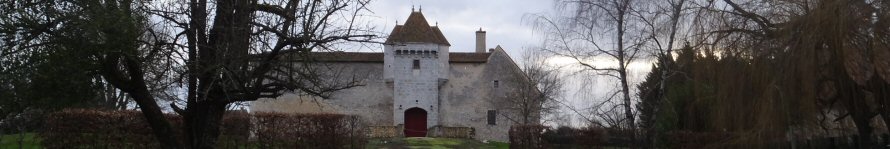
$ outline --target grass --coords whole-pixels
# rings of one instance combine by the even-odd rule
[[[484,143],[479,141],[468,139],[444,138],[411,137],[409,138],[399,138],[377,139],[370,139],[366,147],[366,148],[371,149],[448,149],[452,148],[475,149],[508,149],[509,144],[501,142],[493,142]]]
[[[471,149],[509,149],[509,143],[497,142],[493,141],[486,143],[470,139],[442,138],[412,137],[410,138],[399,138],[377,139],[370,139],[366,147],[364,148],[373,149],[448,149],[452,148]],[[10,134],[6,135],[0,135],[0,149],[15,148],[19,148],[19,134]],[[23,147],[25,149],[38,149],[42,148],[39,141],[33,132],[24,134]]]
[[[9,134],[7,135],[0,135],[0,149],[15,148],[20,148],[19,140],[21,136],[19,135],[21,134]],[[21,147],[25,149],[37,149],[41,148],[40,145],[39,139],[35,139],[36,137],[34,133],[25,133],[24,135],[24,139]]]

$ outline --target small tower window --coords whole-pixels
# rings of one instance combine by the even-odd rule
[[[498,88],[499,86],[499,81],[498,80],[494,80],[493,82],[493,86],[494,88]]]
[[[418,60],[413,60],[413,69],[420,69],[420,61]]]
[[[496,125],[496,119],[497,111],[495,110],[488,110],[487,114],[488,118],[488,125]]]

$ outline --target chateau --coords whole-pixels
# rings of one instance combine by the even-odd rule
[[[373,129],[388,128],[395,136],[416,137],[429,137],[455,136],[454,132],[459,132],[459,136],[483,140],[507,141],[509,128],[514,122],[514,113],[507,109],[510,104],[501,100],[517,90],[518,82],[516,78],[525,78],[520,69],[500,46],[488,49],[485,40],[485,31],[476,31],[476,45],[475,52],[458,53],[449,51],[450,44],[437,26],[430,26],[421,12],[412,11],[405,24],[395,26],[384,44],[384,53],[348,52],[316,52],[312,54],[319,56],[319,62],[340,71],[340,76],[326,79],[351,80],[358,80],[362,85],[336,92],[327,99],[289,94],[275,99],[262,99],[251,103],[251,111],[303,113],[335,113],[357,115]]]

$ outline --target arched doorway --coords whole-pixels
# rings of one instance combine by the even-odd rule
[[[411,108],[405,111],[404,117],[405,123],[405,128],[404,132],[406,137],[425,137],[427,130],[427,112],[420,108]]]

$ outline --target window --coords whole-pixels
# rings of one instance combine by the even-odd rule
[[[500,81],[497,80],[493,81],[493,86],[494,88],[498,88],[499,86],[499,82]]]
[[[418,60],[413,60],[413,69],[420,69],[420,61]]]
[[[488,110],[488,124],[491,125],[496,125],[496,119],[497,111],[495,110]]]

